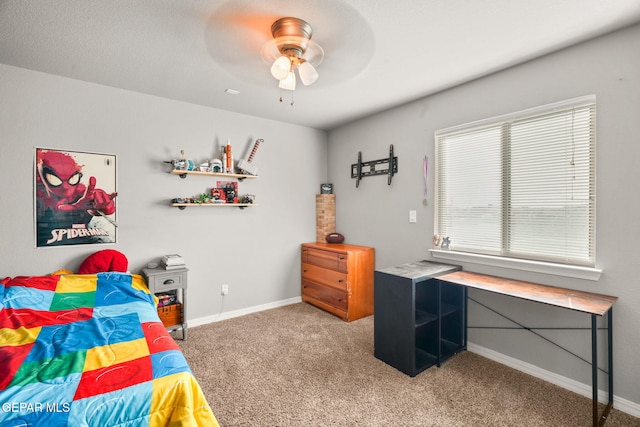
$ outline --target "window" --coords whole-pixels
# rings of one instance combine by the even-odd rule
[[[595,267],[595,96],[588,96],[509,115],[437,131],[435,135],[436,163],[436,187],[435,232],[442,237],[449,237],[452,251],[590,267]]]

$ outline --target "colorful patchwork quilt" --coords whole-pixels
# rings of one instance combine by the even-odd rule
[[[159,320],[154,300],[141,276],[119,273],[101,273],[90,275],[69,275],[7,278],[0,282],[0,426],[170,426],[218,426],[217,422],[180,349]]]

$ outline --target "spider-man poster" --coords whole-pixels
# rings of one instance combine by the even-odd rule
[[[37,247],[42,247],[116,242],[116,155],[88,153],[36,148],[35,159],[35,211]]]

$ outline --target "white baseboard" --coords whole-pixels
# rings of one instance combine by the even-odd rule
[[[188,320],[188,327],[194,327],[216,322],[242,316],[253,313],[284,306],[301,302],[301,296],[274,302],[232,311],[224,312],[214,315],[197,318]]]
[[[540,368],[536,366],[508,356],[490,349],[468,342],[467,345],[467,350],[535,377],[551,383],[591,399],[592,397],[592,390],[591,386]],[[621,411],[636,417],[640,417],[640,404],[618,397],[614,395],[614,408]],[[599,389],[598,394],[598,398],[600,402],[608,402],[608,392]]]

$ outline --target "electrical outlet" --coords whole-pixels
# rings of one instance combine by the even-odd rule
[[[409,222],[412,223],[416,223],[417,221],[417,212],[414,210],[410,210],[409,213]]]
[[[221,289],[221,295],[227,295],[229,292],[229,285],[227,284],[222,284]]]

